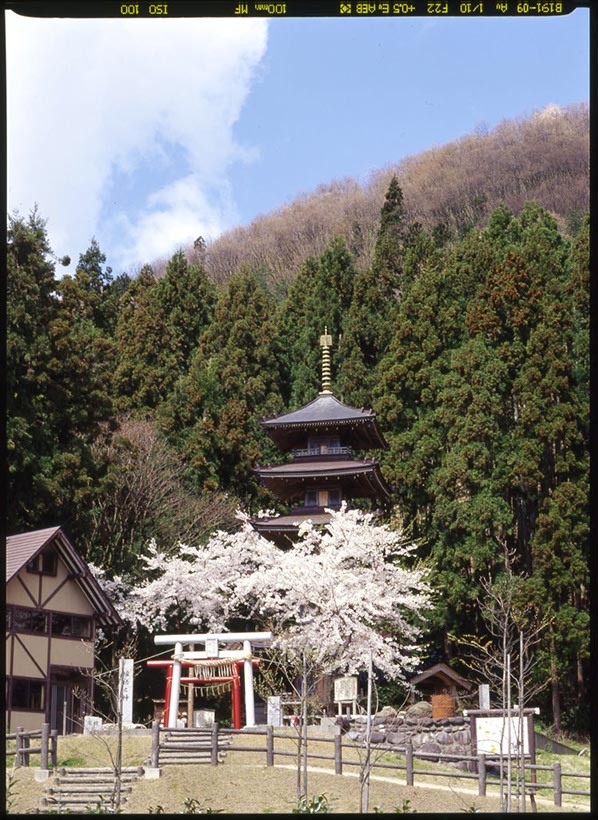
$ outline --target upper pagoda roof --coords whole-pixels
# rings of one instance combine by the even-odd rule
[[[347,406],[330,393],[322,393],[314,400],[298,409],[285,414],[263,419],[259,423],[281,450],[303,445],[305,432],[313,434],[319,432],[325,433],[336,432],[340,433],[358,449],[388,449],[388,445],[380,432],[376,420],[376,413],[371,409],[358,409]]]

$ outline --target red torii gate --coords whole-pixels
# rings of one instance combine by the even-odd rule
[[[242,711],[241,696],[240,667],[246,662],[243,660],[232,661],[232,674],[228,676],[219,676],[201,677],[194,675],[181,676],[180,683],[194,684],[209,683],[231,683],[232,719],[234,729],[242,729]],[[166,668],[164,716],[164,723],[167,724],[170,711],[170,707],[172,687],[172,678],[174,659],[167,660],[150,660],[145,663],[149,667]],[[189,661],[181,661],[181,665],[188,669],[195,669],[199,666],[208,666],[208,659],[199,664]],[[259,666],[259,659],[252,659],[252,666]],[[225,660],[217,662],[222,665]],[[187,719],[191,721],[192,715]]]
[[[253,667],[260,661],[252,657],[252,645],[264,646],[271,644],[272,632],[245,632],[243,633],[214,633],[175,635],[160,635],[153,637],[156,645],[174,644],[174,652],[172,658],[164,661],[148,661],[148,666],[161,666],[167,669],[164,723],[168,728],[175,728],[178,714],[180,683],[230,682],[232,686],[233,716],[233,728],[241,728],[241,713],[239,665],[243,663],[246,715],[246,726],[255,726],[253,682]],[[198,672],[200,668],[229,667],[231,674],[215,676]],[[243,650],[220,650],[219,643],[243,642]],[[199,643],[204,644],[204,649],[198,652],[194,649],[183,651],[183,644],[189,644],[194,646]],[[195,674],[182,677],[182,667],[195,670]]]

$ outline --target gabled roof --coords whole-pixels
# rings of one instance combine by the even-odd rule
[[[296,410],[278,416],[262,419],[259,424],[282,449],[294,446],[298,440],[297,435],[304,431],[315,432],[321,429],[334,429],[346,431],[353,437],[358,448],[387,448],[388,446],[377,426],[376,413],[371,409],[358,409],[347,406],[331,394],[320,394],[316,399]]]
[[[52,545],[87,598],[97,614],[98,623],[103,626],[121,624],[121,619],[103,590],[60,526],[9,536],[6,540],[6,580],[7,584],[25,566],[48,546]]]
[[[417,685],[430,678],[436,677],[444,683],[450,683],[463,688],[469,691],[473,688],[473,684],[458,674],[447,664],[447,663],[441,662],[430,667],[424,671],[416,675],[410,679],[410,683]]]
[[[60,529],[60,527],[49,528],[7,537],[6,542],[6,581],[7,583],[33,558],[43,549],[46,544],[50,542]]]

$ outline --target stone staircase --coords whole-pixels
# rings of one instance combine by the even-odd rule
[[[158,766],[168,765],[210,764],[212,759],[212,733],[210,729],[188,728],[184,729],[172,729],[160,734]],[[224,731],[219,731],[217,749],[218,763],[223,762],[226,752],[232,741],[232,735]]]
[[[113,768],[61,768],[45,791],[45,796],[41,799],[42,807],[39,813],[60,812],[82,813],[89,809],[96,809],[102,806],[108,814],[115,810],[115,794],[116,780]],[[125,803],[133,785],[144,772],[143,767],[123,767],[121,771],[120,804]]]

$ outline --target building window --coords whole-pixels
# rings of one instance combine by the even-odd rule
[[[52,616],[52,635],[63,637],[68,637],[91,638],[91,619],[80,616],[55,613]]]
[[[13,618],[13,622],[15,631],[20,631],[42,633],[48,633],[48,619],[47,614],[38,610],[15,607]]]
[[[13,678],[11,706],[12,710],[19,709],[39,711],[44,711],[44,704],[45,682],[36,680]]]
[[[52,550],[46,550],[39,554],[27,564],[27,571],[44,575],[56,575],[57,567],[57,558],[56,553]]]
[[[60,636],[72,636],[72,617],[69,615],[55,614],[52,617],[52,634]]]
[[[91,638],[91,620],[85,617],[73,616],[72,620],[73,624],[73,635],[77,637],[86,638]]]

